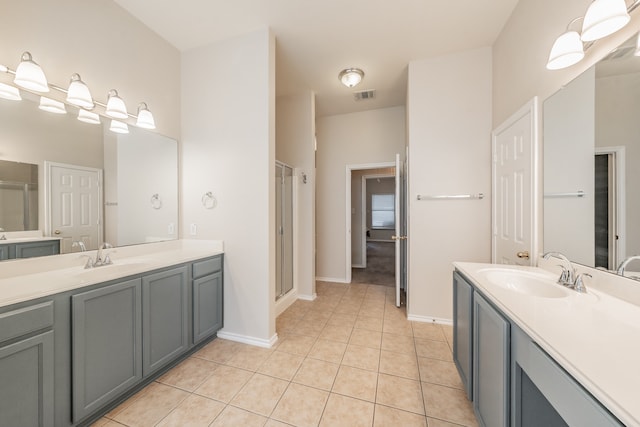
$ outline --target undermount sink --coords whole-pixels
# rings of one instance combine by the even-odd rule
[[[113,274],[125,275],[138,273],[145,270],[149,265],[149,263],[144,261],[131,261],[129,262],[116,261],[112,264],[86,269],[81,268],[77,273],[73,274],[75,277],[87,279],[88,278],[99,278],[103,276],[109,276]]]
[[[522,270],[508,269],[492,268],[479,271],[490,282],[504,289],[530,296],[542,298],[564,298],[569,296],[572,291],[557,284],[553,278],[546,274]]]

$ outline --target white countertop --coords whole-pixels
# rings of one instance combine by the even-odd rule
[[[0,232],[0,236],[4,236],[6,238],[4,240],[0,240],[0,245],[5,244],[11,244],[27,242],[43,241],[56,240],[60,240],[60,237],[44,237],[42,232],[39,230],[34,230],[32,231],[6,232]]]
[[[87,255],[95,259],[96,251],[91,251],[43,257],[4,261],[0,263],[0,307],[47,296],[102,282],[196,260],[223,253],[223,242],[214,240],[175,240],[107,249],[103,252],[109,254],[114,264],[84,270]]]
[[[457,262],[453,265],[476,285],[479,290],[549,354],[586,389],[627,426],[640,426],[640,307],[637,303],[637,297],[640,292],[640,284],[624,279],[625,283],[619,284],[616,278],[606,274],[594,274],[593,280],[585,278],[588,294],[584,295],[573,291],[565,298],[539,298],[515,292],[491,282],[484,277],[480,270],[491,268],[504,268],[531,271],[547,275],[554,280],[559,276],[541,268]]]

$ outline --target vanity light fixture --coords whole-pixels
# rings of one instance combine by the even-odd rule
[[[57,114],[66,114],[66,109],[64,103],[42,96],[40,98],[39,109],[52,113]]]
[[[9,100],[18,101],[22,100],[18,89],[13,86],[2,83],[0,83],[0,98],[6,99]]]
[[[119,96],[117,90],[113,89],[108,92],[108,99],[105,114],[110,117],[120,119],[124,119],[128,118],[128,115],[125,103]]]
[[[584,42],[594,41],[605,37],[614,33],[625,26],[631,20],[624,0],[595,0],[588,8],[584,18],[581,37]]]
[[[100,118],[98,114],[80,108],[78,112],[78,117],[76,118],[80,121],[91,124],[100,124]]]
[[[583,59],[585,55],[584,50],[583,43],[578,32],[572,30],[568,30],[557,38],[551,50],[546,68],[552,70],[563,69],[575,64]]]
[[[115,120],[111,120],[110,129],[110,131],[121,134],[128,134],[129,132],[128,125],[125,123],[121,121]]]
[[[27,51],[22,54],[21,61],[16,70],[14,81],[17,85],[26,89],[38,92],[49,92],[49,88],[47,80],[41,67],[32,59],[32,55]]]
[[[87,109],[91,109],[95,106],[90,91],[88,87],[81,79],[80,74],[74,73],[71,78],[67,93],[66,101],[73,105]]]
[[[364,72],[358,68],[350,68],[342,70],[339,74],[339,79],[342,83],[344,85],[349,88],[355,87],[357,85],[361,82],[364,76]]]
[[[150,112],[146,103],[143,102],[138,105],[138,115],[136,125],[139,127],[147,129],[155,129],[155,123],[154,118],[151,112]]]

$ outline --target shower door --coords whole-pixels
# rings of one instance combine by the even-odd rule
[[[276,197],[276,300],[285,295],[293,289],[293,169],[286,165],[276,161],[275,181]]]

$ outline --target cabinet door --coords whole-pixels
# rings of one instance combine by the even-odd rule
[[[9,258],[9,244],[0,244],[0,260],[5,260]]]
[[[211,336],[219,330],[223,325],[223,292],[222,271],[193,281],[193,336],[194,344],[199,342]]]
[[[140,278],[107,286],[72,296],[72,373],[73,395],[73,421],[77,422],[121,394],[142,379],[142,330],[141,289]]]
[[[143,375],[146,376],[172,360],[181,353],[187,350],[189,345],[188,334],[189,321],[188,302],[188,281],[187,266],[177,268],[149,275],[142,278],[143,296]]]
[[[473,287],[462,278],[459,274],[454,272],[453,281],[453,289],[454,303],[453,308],[454,316],[453,320],[454,324],[453,333],[454,338],[453,347],[453,353],[454,361],[460,374],[468,399],[472,401],[472,383],[473,331],[472,327],[473,323]]]
[[[54,381],[53,332],[49,331],[0,348],[0,377],[3,384],[12,386],[0,386],[0,426],[26,426],[53,427],[54,413]]]
[[[60,250],[59,251],[60,244],[58,240],[52,241],[35,242],[23,243],[17,243],[15,247],[15,258],[27,258],[45,256],[59,254]]]
[[[480,425],[487,427],[494,427],[507,426],[509,418],[509,395],[510,349],[510,325],[477,291],[474,295],[473,354],[473,389],[474,409]]]

